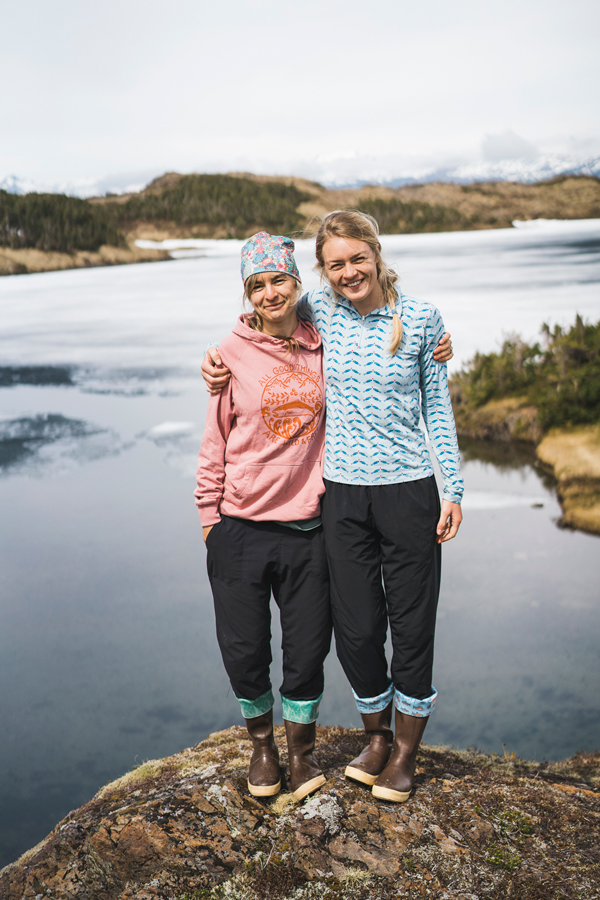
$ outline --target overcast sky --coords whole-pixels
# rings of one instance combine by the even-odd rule
[[[310,167],[346,158],[385,160],[406,171],[470,161],[543,153],[600,154],[600,88],[599,65],[600,3],[596,0],[334,0],[168,0],[103,0],[97,4],[73,0],[23,0],[2,4],[0,176],[11,174],[40,180],[142,173],[249,170],[278,173],[310,172]]]

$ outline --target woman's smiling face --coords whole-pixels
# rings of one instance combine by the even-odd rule
[[[266,333],[287,334],[286,328],[295,321],[295,309],[298,297],[299,287],[296,279],[289,275],[278,272],[266,272],[257,274],[249,295],[249,299],[254,309],[260,315]]]
[[[376,259],[373,249],[363,241],[332,236],[323,245],[323,257],[325,273],[332,287],[336,292],[352,302],[358,311],[363,315],[384,304],[378,277]]]

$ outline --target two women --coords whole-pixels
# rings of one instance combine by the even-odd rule
[[[431,683],[434,633],[440,574],[440,544],[455,535],[461,520],[460,500],[462,495],[458,450],[445,368],[433,358],[444,331],[440,315],[432,305],[405,296],[396,289],[397,275],[384,264],[375,221],[353,210],[329,214],[320,226],[316,241],[317,263],[328,285],[324,290],[311,292],[303,300],[298,311],[312,319],[323,339],[327,408],[324,479],[323,524],[331,581],[331,600],[338,657],[348,678],[369,739],[367,747],[346,769],[347,776],[372,786],[375,797],[400,802],[408,799],[414,774],[417,749],[437,695]],[[442,471],[445,495],[440,506],[425,438],[418,424],[422,413]],[[384,646],[389,624],[393,651],[390,678]],[[205,359],[205,377],[220,375]],[[395,737],[391,731],[392,714],[395,719]]]

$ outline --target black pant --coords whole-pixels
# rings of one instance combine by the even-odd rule
[[[436,527],[440,513],[439,494],[433,477],[390,485],[368,486],[350,485],[326,481],[326,493],[322,503],[323,524],[330,572],[332,612],[338,657],[355,693],[361,698],[374,698],[387,691],[390,681],[384,647],[389,619],[393,651],[391,675],[395,688],[409,697],[423,699],[431,695],[435,622],[440,584],[441,548],[436,541]]]
[[[236,697],[252,701],[270,690],[271,636],[270,596],[272,592],[280,611],[283,658],[283,682],[280,689],[282,695],[290,700],[315,700],[322,694],[324,684],[323,663],[329,651],[331,639],[331,621],[328,572],[322,527],[304,532],[269,522],[257,522],[224,516],[210,532],[207,541],[207,566],[214,599],[218,640],[224,664]]]

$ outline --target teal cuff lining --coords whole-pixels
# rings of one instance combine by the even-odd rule
[[[274,697],[271,689],[253,701],[237,698],[240,704],[244,719],[250,719],[262,715],[274,707]]]
[[[301,724],[310,724],[316,721],[318,717],[320,704],[323,694],[316,699],[311,701],[296,701],[290,700],[282,695],[282,708],[284,720]]]

